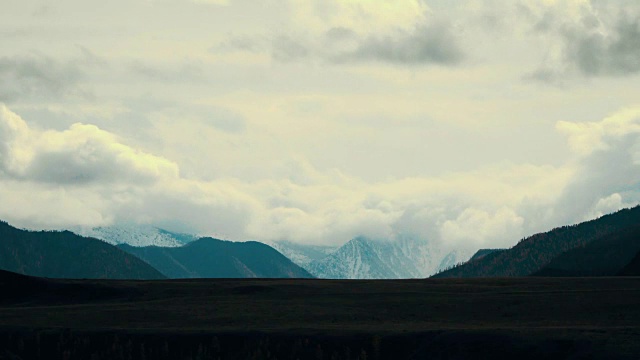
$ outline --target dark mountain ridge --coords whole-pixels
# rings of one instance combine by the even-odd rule
[[[471,261],[478,260],[492,253],[496,252],[500,252],[506,250],[504,249],[480,249],[468,260]]]
[[[117,245],[121,249],[138,257],[157,269],[169,278],[312,278],[308,272],[292,262],[286,257],[268,245],[254,241],[242,242],[233,242],[210,238],[202,238],[180,247],[167,248],[154,246],[142,247],[135,247],[125,244]]]
[[[640,225],[610,234],[606,235],[591,242],[575,248],[564,253],[553,259],[549,264],[539,271],[532,274],[536,276],[614,276],[622,271],[622,269],[632,261],[634,257],[640,250]]]
[[[5,222],[0,221],[0,269],[27,275],[52,278],[121,279],[164,279],[163,275],[144,261],[100,240],[78,236],[68,231],[30,231],[18,229]]]
[[[522,240],[512,248],[502,251],[489,254],[479,259],[465,263],[433,276],[435,278],[460,277],[502,277],[527,276],[536,273],[552,262],[558,256],[566,252],[586,245],[596,240],[628,230],[640,225],[640,205],[633,208],[621,210],[615,213],[603,216],[597,219],[574,225],[560,227],[544,233],[536,234]]]

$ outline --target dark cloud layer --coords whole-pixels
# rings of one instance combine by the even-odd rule
[[[400,29],[387,35],[364,35],[344,27],[332,28],[325,32],[321,39],[298,37],[291,35],[279,35],[272,38],[240,36],[232,36],[224,42],[209,49],[213,53],[220,52],[239,51],[255,53],[269,53],[274,60],[282,62],[289,62],[307,59],[317,59],[335,64],[341,64],[365,62],[378,62],[399,65],[428,65],[433,64],[451,66],[459,64],[464,58],[464,53],[450,23],[438,22],[431,24],[422,24],[409,31]]]
[[[463,51],[459,46],[456,38],[449,25],[443,24],[425,25],[418,27],[412,32],[401,31],[396,34],[387,36],[369,36],[359,40],[355,50],[334,56],[333,60],[337,62],[368,61],[376,61],[394,64],[413,65],[428,64],[451,65],[457,64],[464,58]]]
[[[532,31],[546,37],[551,36],[558,38],[560,46],[560,61],[555,64],[545,64],[531,74],[528,78],[538,81],[550,83],[558,83],[571,74],[587,77],[609,77],[630,75],[640,72],[640,9],[632,5],[627,12],[613,11],[605,7],[597,7],[594,3],[594,7],[582,7],[582,13],[576,18],[572,18],[552,7],[536,17],[523,6],[518,7],[528,20],[532,22]],[[548,52],[553,43],[549,43]]]
[[[587,76],[594,76],[623,75],[635,73],[640,71],[640,17],[632,18],[622,16],[605,34],[598,31],[566,31],[565,36],[566,54],[567,60],[583,74]]]

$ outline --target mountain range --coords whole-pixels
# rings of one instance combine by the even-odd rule
[[[236,242],[226,241],[210,238],[202,238],[180,247],[160,247],[156,246],[136,247],[126,244],[119,244],[119,248],[143,260],[170,278],[312,278],[308,272],[268,245],[254,241],[244,242]]]
[[[28,231],[18,229],[0,221],[0,269],[34,276],[60,278],[160,279],[165,278],[243,278],[250,277],[273,278],[392,279],[435,277],[588,276],[638,275],[640,271],[640,205],[576,225],[564,226],[526,238],[510,249],[481,249],[476,252],[446,249],[423,239],[406,237],[391,240],[357,237],[340,246],[306,245],[283,241],[266,244],[254,241],[234,242],[176,233],[149,226],[129,225],[84,229],[84,234],[94,234],[101,239],[77,235],[68,231]]]
[[[319,278],[344,279],[385,279],[424,278],[438,271],[468,259],[471,254],[466,251],[447,251],[427,241],[409,237],[391,240],[377,240],[364,237],[356,237],[325,257],[308,263],[306,267],[313,275]]]

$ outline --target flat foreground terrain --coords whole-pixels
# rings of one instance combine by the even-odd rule
[[[141,281],[46,280],[5,275],[0,280],[0,359],[143,359],[214,359],[218,358],[299,359],[474,358],[498,359],[587,358],[640,358],[640,278],[565,278],[466,279],[375,281],[289,280],[203,280]]]

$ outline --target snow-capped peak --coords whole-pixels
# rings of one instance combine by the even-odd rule
[[[150,246],[171,247],[179,247],[198,238],[194,235],[174,233],[150,225],[130,224],[120,224],[111,226],[90,228],[81,228],[71,229],[71,231],[83,236],[96,238],[115,245],[124,243],[138,247]]]

